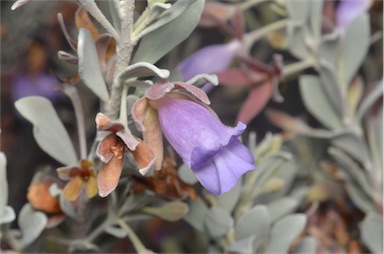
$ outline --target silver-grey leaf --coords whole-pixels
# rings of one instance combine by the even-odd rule
[[[346,31],[344,39],[344,44],[342,47],[341,70],[340,69],[341,74],[340,77],[341,85],[344,91],[346,91],[352,79],[356,73],[362,62],[366,56],[370,45],[370,28],[369,15],[366,13],[362,13],[364,14],[360,15],[350,23]]]
[[[9,206],[4,206],[6,207],[0,208],[0,225],[10,223],[15,220],[16,216],[13,208]]]
[[[287,30],[287,39],[288,47],[291,53],[295,56],[300,59],[306,59],[312,57],[307,45],[306,46],[306,41],[305,37],[307,36],[305,27],[305,23],[302,21],[292,21],[288,23]]]
[[[256,239],[262,238],[268,236],[270,232],[270,218],[268,213],[268,209],[263,205],[258,205],[247,211],[238,218],[235,225],[235,234],[237,240],[242,240],[247,238],[254,235]]]
[[[283,197],[279,199],[271,202],[272,203],[267,204],[267,207],[270,220],[271,223],[290,213],[291,213],[298,207],[299,203],[296,199],[289,197]]]
[[[237,241],[228,248],[227,251],[231,253],[237,253],[244,254],[255,253],[255,251],[253,249],[253,243],[255,239],[255,236],[251,236],[244,239]]]
[[[331,105],[329,99],[325,93],[321,85],[320,80],[316,76],[310,75],[301,75],[299,82],[301,95],[307,110],[321,123],[326,127],[332,130],[339,130],[343,128],[341,120]]]
[[[207,213],[205,219],[205,225],[209,234],[214,238],[219,237],[227,233],[233,225],[234,221],[230,214],[222,208],[217,206],[213,206],[215,207],[210,208]]]
[[[68,134],[57,114],[51,102],[47,98],[36,96],[31,96],[20,99],[15,102],[15,107],[23,117],[33,124],[33,133],[36,141],[40,148],[53,158],[65,165],[74,165],[78,163],[78,159],[76,155],[75,150]]]
[[[142,38],[132,59],[132,63],[141,62],[155,63],[157,61],[190,35],[198,23],[204,6],[205,0],[197,0],[184,11],[183,14],[179,16],[170,22],[147,34]]]
[[[149,77],[149,76],[154,77],[152,76],[158,77],[162,79],[166,79],[169,77],[170,73],[168,70],[164,69],[160,69],[158,68],[154,65],[149,63],[143,62],[139,62],[128,66],[124,70],[118,77],[120,80],[124,80],[132,78]]]
[[[327,34],[323,36],[322,36],[319,48],[319,53],[318,57],[320,58],[320,61],[327,61],[334,69],[336,66],[336,61],[339,54],[340,40],[340,35],[339,33],[336,29],[333,33]]]
[[[219,206],[226,210],[228,213],[232,213],[232,212],[238,201],[240,197],[242,190],[242,181],[238,181],[238,182],[235,187],[230,190],[231,191],[226,192],[221,195],[217,196],[217,199]]]
[[[348,181],[345,185],[348,194],[350,198],[356,206],[366,213],[372,212],[376,210],[375,206],[372,200],[356,183],[352,181]]]
[[[206,216],[208,212],[208,208],[207,207],[202,200],[198,197],[197,199],[193,201],[189,201],[189,213],[185,216],[182,218],[195,228],[200,231],[204,231],[204,221]]]
[[[322,61],[321,63],[320,74],[320,78],[321,84],[324,89],[324,91],[330,102],[333,109],[337,114],[339,118],[342,118],[343,114],[344,114],[343,109],[344,105],[343,104],[343,98],[341,94],[341,89],[338,83],[337,75],[336,74],[333,67],[326,62],[327,61]]]
[[[383,221],[382,216],[375,213],[370,213],[365,216],[365,217],[362,223],[361,224],[361,236],[364,243],[372,253],[383,253]]]
[[[362,138],[351,132],[343,132],[341,133],[336,135],[332,138],[331,142],[334,146],[339,148],[349,154],[352,158],[356,160],[360,163],[367,169],[371,167],[370,157],[369,152],[367,145]]]
[[[18,222],[20,228],[22,232],[22,237],[20,240],[20,245],[24,247],[32,243],[41,233],[47,225],[47,217],[43,212],[34,211],[31,205],[27,202],[21,210],[19,215]]]
[[[194,3],[197,0],[180,0],[176,2],[169,8],[169,4],[160,3],[153,4],[150,8],[150,12],[148,17],[150,24],[154,19],[158,19],[144,29],[135,39],[141,38],[149,33],[154,31],[172,21],[181,15],[185,15],[184,13],[190,5]],[[162,7],[163,11],[160,10]]]
[[[288,253],[290,246],[295,238],[303,231],[306,223],[306,216],[303,214],[293,214],[285,217],[276,222],[272,229],[271,238],[267,247],[265,253]]]
[[[97,51],[90,31],[84,28],[80,28],[78,38],[78,42],[77,49],[79,61],[79,74],[85,85],[92,91],[101,99],[104,101],[108,101],[109,95],[106,84],[103,77],[99,62]]]
[[[374,88],[370,91],[366,97],[364,97],[358,109],[356,116],[356,120],[359,122],[361,121],[365,114],[368,110],[383,94],[383,79],[376,84]]]
[[[175,221],[179,220],[185,216],[189,211],[189,209],[188,205],[180,201],[172,201],[160,207],[146,207],[142,208],[143,212],[157,216],[165,220],[170,221]]]
[[[179,172],[180,179],[189,184],[192,185],[198,182],[198,181],[195,175],[191,169],[185,164],[182,164],[180,167],[178,172]]]
[[[311,236],[306,236],[308,237],[304,237],[297,246],[294,253],[307,254],[316,254],[317,242],[315,238]]]
[[[292,20],[299,21],[305,21],[307,20],[310,13],[310,7],[311,1],[293,0],[286,0],[285,3],[287,9],[290,17]]]
[[[8,201],[8,185],[6,169],[7,161],[5,154],[2,152],[0,152],[0,218],[1,218],[3,214],[3,210],[6,206]]]
[[[324,0],[310,0],[312,1],[308,1],[310,6],[310,13],[309,18],[310,28],[313,40],[315,42],[314,45],[315,46],[319,45],[320,38],[321,34],[322,24],[323,2]]]

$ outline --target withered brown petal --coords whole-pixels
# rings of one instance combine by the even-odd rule
[[[31,185],[28,189],[27,199],[33,208],[39,210],[49,213],[57,213],[61,212],[61,210],[58,199],[50,194],[49,190],[51,183],[46,183],[42,182]]]
[[[147,111],[145,115],[145,119],[143,123],[145,127],[145,131],[143,134],[144,141],[152,150],[154,154],[155,158],[155,165],[154,165],[156,170],[160,170],[162,165],[163,159],[163,142],[161,129],[157,113],[154,109],[148,107]]]
[[[64,189],[63,193],[64,197],[70,201],[76,201],[79,196],[80,195],[83,183],[83,180],[80,175],[78,175],[71,179],[71,181],[67,183],[67,184]]]
[[[99,112],[99,114],[98,112],[95,119],[96,125],[98,130],[116,132],[124,129],[124,125],[118,122],[113,121],[105,115],[103,113]]]
[[[92,176],[88,178],[85,183],[86,191],[87,195],[89,198],[93,198],[97,193],[98,192],[96,178],[93,176]]]
[[[97,184],[99,192],[100,197],[105,197],[109,195],[117,186],[122,171],[123,163],[123,158],[121,158],[117,156],[113,156],[112,159],[110,159],[108,163],[103,163],[98,174],[97,180]]]
[[[116,132],[116,135],[121,138],[121,139],[130,150],[134,150],[139,144],[139,143],[129,130],[129,129],[126,128],[122,130]]]
[[[133,105],[131,114],[138,130],[142,132],[145,131],[145,128],[143,124],[145,117],[146,110],[148,107],[148,99],[144,97],[140,99]]]
[[[93,163],[87,160],[82,159],[80,162],[80,168],[85,169],[90,169],[88,168],[92,167]]]
[[[110,161],[113,156],[113,152],[112,152],[111,148],[115,147],[118,145],[119,139],[114,133],[111,133],[111,134],[105,137],[98,145],[96,151],[97,156],[101,159],[102,162],[106,163]]]
[[[131,151],[139,167],[139,172],[143,175],[147,174],[153,167],[154,165],[155,159],[155,155],[151,148],[144,142],[139,139],[137,139],[141,142],[139,144],[134,151]]]
[[[72,178],[71,173],[74,169],[77,169],[77,167],[69,166],[67,167],[63,167],[57,168],[58,177],[62,180],[68,181],[69,180]]]

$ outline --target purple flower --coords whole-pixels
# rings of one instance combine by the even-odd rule
[[[44,73],[37,73],[33,75],[21,74],[17,75],[12,86],[12,99],[15,101],[19,99],[27,96],[36,95],[43,96],[53,101],[58,99],[64,95],[58,89],[54,90],[58,83],[57,79],[51,75]]]
[[[254,160],[250,152],[238,139],[247,126],[241,122],[234,128],[224,126],[210,108],[202,103],[209,104],[209,100],[203,91],[193,86],[183,83],[158,82],[147,92],[146,96],[141,99],[134,105],[132,113],[137,126],[144,134],[144,141],[153,142],[150,146],[154,149],[157,159],[162,158],[162,149],[160,154],[156,152],[161,144],[156,143],[152,140],[161,140],[155,130],[160,128],[168,141],[184,161],[192,170],[202,185],[213,194],[221,194],[233,188],[241,175],[250,170],[255,170]]]
[[[199,74],[205,73],[209,74],[213,74],[226,69],[228,67],[236,53],[239,49],[241,45],[238,40],[233,40],[226,44],[214,45],[208,46],[201,49],[197,51],[193,54],[187,58],[178,65],[178,70],[183,74],[184,80],[188,80]]]
[[[372,4],[372,0],[341,0],[339,5],[338,6],[336,16],[336,23],[343,33],[347,28],[352,21],[360,15],[369,9],[370,5]]]

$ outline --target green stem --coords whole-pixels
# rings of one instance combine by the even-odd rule
[[[83,109],[79,95],[75,86],[67,84],[64,84],[64,91],[70,99],[74,108],[75,115],[77,123],[78,134],[80,151],[80,158],[82,159],[86,159],[87,157],[86,134],[84,118],[84,114]]]
[[[118,222],[118,223],[127,233],[128,237],[131,241],[134,247],[138,253],[143,253],[147,252],[147,250],[145,246],[142,243],[134,232],[129,226],[128,224],[121,219],[120,219],[116,221]]]
[[[283,19],[267,25],[263,27],[248,33],[244,35],[244,44],[246,51],[244,52],[248,52],[251,48],[252,44],[253,44],[260,39],[264,37],[270,33],[283,28],[288,24],[289,20],[290,19]]]
[[[295,63],[284,66],[283,71],[283,76],[286,77],[293,74],[297,73],[308,68],[313,67],[315,66],[315,62],[313,59],[309,58]]]
[[[123,85],[122,96],[121,95],[120,111],[120,115],[119,119],[122,124],[126,126],[128,126],[127,113],[127,99],[128,85]]]
[[[86,241],[91,242],[95,241],[95,240],[99,235],[103,233],[108,226],[112,224],[113,221],[109,215],[105,220],[105,221],[92,231],[92,233],[87,236]]]

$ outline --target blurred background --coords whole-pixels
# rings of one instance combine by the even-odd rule
[[[13,104],[17,99],[31,95],[38,95],[47,97],[52,101],[72,138],[76,138],[76,126],[73,121],[74,115],[69,99],[60,92],[60,79],[73,76],[76,72],[76,66],[65,63],[59,60],[57,56],[57,50],[71,51],[57,21],[57,13],[61,12],[68,30],[73,38],[77,38],[77,30],[74,23],[74,15],[77,9],[77,4],[71,1],[33,1],[27,5],[14,11],[9,8],[14,1],[1,1],[1,21],[0,26],[1,48],[1,114],[0,125],[1,131],[0,150],[5,153],[8,161],[7,174],[9,185],[9,205],[15,209],[16,214],[27,201],[26,196],[28,186],[36,172],[44,167],[53,168],[60,166],[57,162],[44,153],[37,145],[33,137],[31,124],[23,119],[15,110]],[[173,68],[182,60],[195,50],[208,45],[221,43],[227,39],[219,29],[198,27],[186,41],[172,51],[157,64],[160,68]],[[209,95],[212,102],[212,107],[224,123],[230,125],[235,125],[236,116],[247,94],[246,89],[230,89],[223,87],[217,87]],[[294,116],[300,116],[307,113],[300,98],[297,75],[283,81],[280,87],[280,91],[283,97],[287,98],[284,103],[269,102],[267,106],[284,111]],[[360,71],[368,85],[382,78],[383,60],[383,42],[382,38],[372,45]],[[296,61],[293,56],[272,46],[268,39],[262,39],[253,48],[252,53],[255,58],[267,64],[271,63],[273,53],[283,54],[285,63]],[[95,136],[94,116],[98,110],[97,98],[84,86],[80,86],[87,119],[87,133],[90,140]],[[256,132],[258,141],[262,140],[267,132],[277,133],[282,130],[269,122],[263,111],[249,123],[245,139],[251,131]],[[382,31],[383,25],[383,1],[374,1],[370,9],[371,27],[371,32]],[[268,23],[273,17],[266,15],[261,6],[248,12],[247,20],[248,30]],[[157,220],[150,222],[151,232],[158,235],[151,239],[162,239],[163,224]],[[333,8],[331,5],[337,5],[339,1],[326,1],[323,15],[331,17]],[[125,240],[124,245],[116,246],[116,251],[130,251],[130,245]],[[180,229],[177,223],[167,223],[170,232]],[[145,1],[138,1],[137,6],[138,12],[145,7]],[[310,124],[314,127],[320,126],[316,120],[308,116]],[[97,1],[102,10],[107,8],[105,1]],[[155,241],[153,249],[161,243]],[[311,69],[304,73],[315,73]],[[190,234],[187,229],[184,234]],[[355,216],[364,216],[359,213]]]

